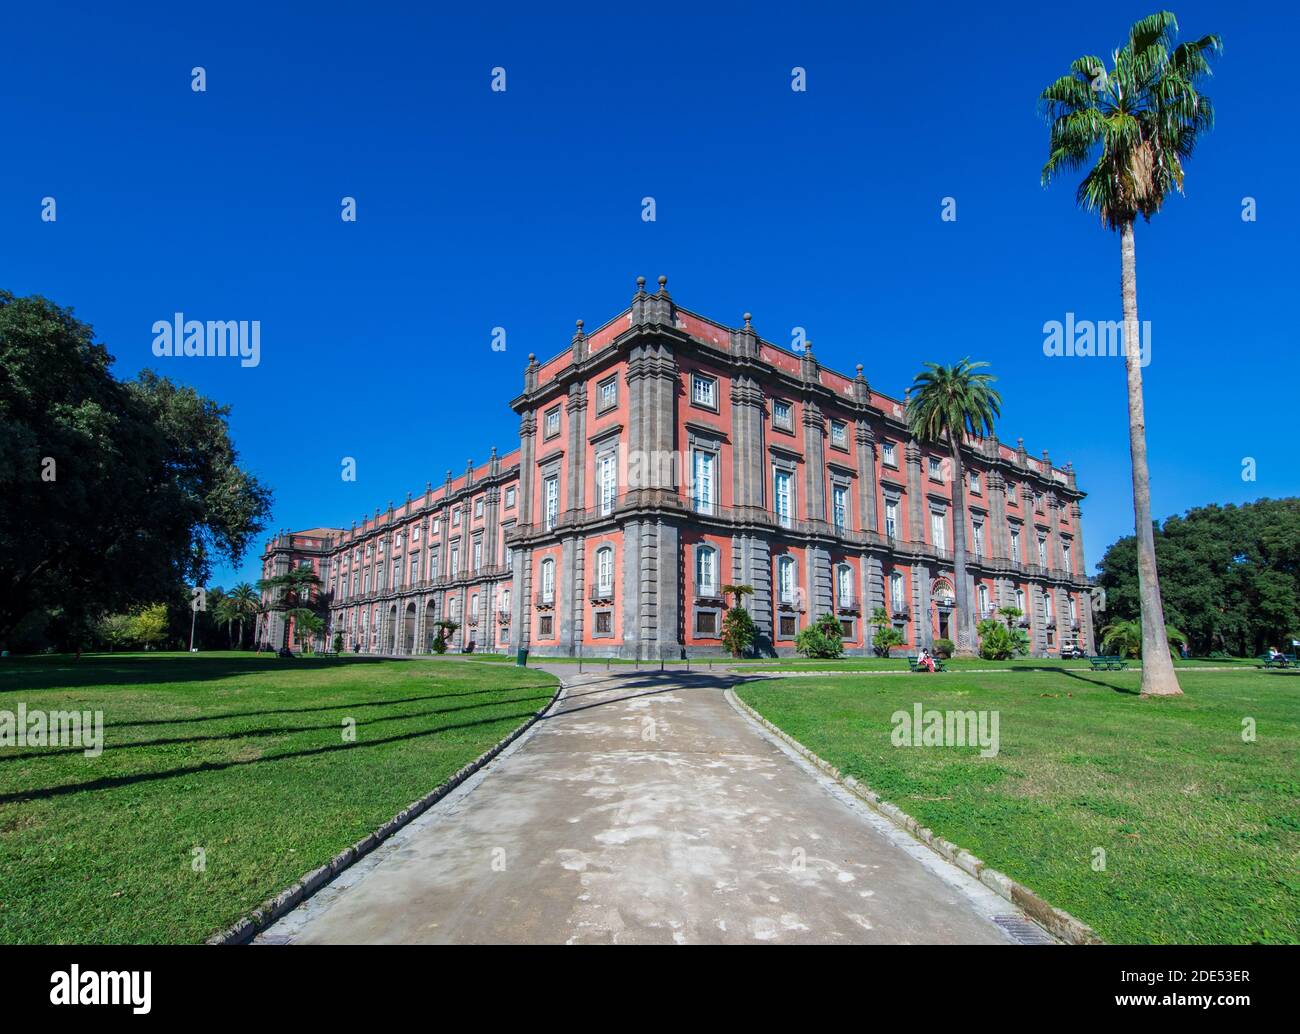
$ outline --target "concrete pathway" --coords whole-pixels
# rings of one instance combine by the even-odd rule
[[[263,943],[755,943],[1014,943],[992,917],[1024,918],[1011,905],[886,822],[736,711],[723,695],[743,675],[638,671],[578,675],[574,667],[546,665],[569,685],[557,708],[485,769],[258,938]]]

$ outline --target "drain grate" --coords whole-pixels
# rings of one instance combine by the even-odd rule
[[[992,917],[992,921],[1017,943],[1027,945],[1048,945],[1057,943],[1044,931],[1033,922],[1020,916],[1005,915]]]

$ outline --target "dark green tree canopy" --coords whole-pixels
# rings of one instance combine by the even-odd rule
[[[45,610],[90,614],[124,611],[171,596],[179,584],[205,582],[212,557],[237,562],[264,526],[270,509],[271,492],[255,477],[241,468],[229,434],[227,408],[147,370],[133,381],[120,381],[111,374],[112,357],[72,312],[38,296],[20,298],[0,290],[0,586],[0,639],[29,613]]]
[[[1300,498],[1266,499],[1242,505],[1210,506],[1194,509],[1155,526],[1155,541],[1167,621],[1187,635],[1193,652],[1202,655],[1218,650],[1239,655],[1257,655],[1268,646],[1287,647],[1292,636],[1300,638]],[[1107,591],[1106,623],[1140,616],[1135,539],[1130,535],[1112,544],[1099,564],[1099,581]]]

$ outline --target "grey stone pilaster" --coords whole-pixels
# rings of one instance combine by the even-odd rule
[[[803,411],[805,475],[805,504],[808,520],[827,520],[826,499],[825,420],[816,402],[809,400],[804,403]]]

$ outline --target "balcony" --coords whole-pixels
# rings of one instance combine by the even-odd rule
[[[837,594],[835,606],[837,613],[846,614],[859,614],[861,610],[861,605],[855,594],[848,592],[842,592]]]
[[[535,596],[535,605],[540,609],[553,609],[555,602],[555,596],[553,592],[538,591]]]
[[[507,626],[511,624],[511,612],[509,608],[498,608],[497,613],[498,624],[502,626]]]
[[[893,619],[904,620],[909,620],[911,616],[910,606],[904,603],[893,603],[891,606],[891,615]]]
[[[589,594],[590,602],[594,604],[608,602],[612,602],[614,598],[614,588],[612,583],[607,585],[595,584],[591,587]]]

